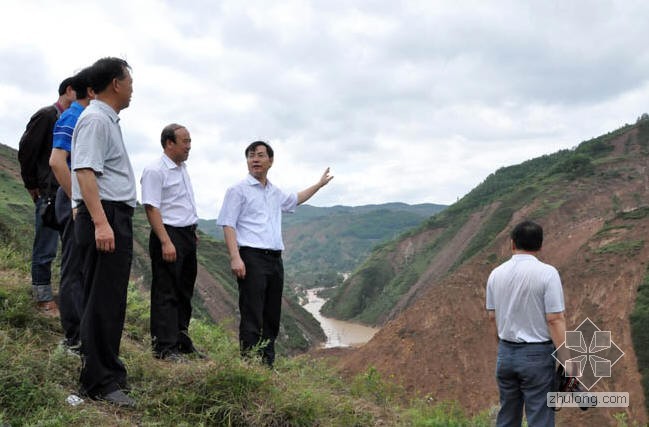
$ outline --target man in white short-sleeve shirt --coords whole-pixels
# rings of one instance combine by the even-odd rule
[[[564,299],[561,281],[557,270],[552,266],[541,262],[535,256],[542,247],[543,233],[541,226],[531,221],[524,221],[515,226],[511,234],[513,257],[492,271],[487,281],[486,306],[489,316],[495,323],[499,341],[496,374],[500,395],[501,406],[497,419],[497,426],[521,425],[524,407],[528,426],[554,426],[554,410],[547,406],[546,394],[552,391],[555,368],[555,360],[552,355],[553,351],[561,346],[565,338]]]
[[[142,188],[142,200],[151,229],[149,240],[149,251],[152,269],[151,298],[151,316],[150,320],[153,351],[156,358],[172,361],[183,361],[183,354],[194,354],[202,356],[195,348],[189,336],[188,330],[192,312],[191,300],[197,273],[197,244],[196,227],[198,220],[193,191],[185,162],[188,158],[191,147],[191,138],[187,128],[174,123],[166,126],[161,133],[161,141],[163,152],[161,158],[144,169],[141,180]]]

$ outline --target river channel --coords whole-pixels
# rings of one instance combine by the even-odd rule
[[[319,297],[317,293],[321,288],[307,290],[307,302],[303,306],[306,310],[310,312],[320,324],[327,338],[324,348],[360,346],[370,340],[379,329],[370,327],[360,324],[325,317],[321,315],[320,310],[326,301],[325,299]]]

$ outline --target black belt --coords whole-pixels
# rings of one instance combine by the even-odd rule
[[[197,228],[197,226],[196,224],[185,226],[173,226],[166,224],[163,225],[166,227],[186,231],[195,232]]]
[[[545,345],[552,344],[551,340],[540,342],[515,342],[502,339],[501,340],[499,340],[503,342],[512,345]]]
[[[245,251],[254,252],[259,254],[268,255],[276,257],[280,257],[282,252],[281,250],[276,250],[257,248],[245,246],[242,246],[238,248],[241,251]]]
[[[126,211],[132,217],[134,213],[134,208],[125,202],[113,201],[103,200],[99,200],[103,206],[110,206],[122,210]],[[77,208],[79,209],[83,208],[87,211],[88,209],[83,200],[77,202]]]

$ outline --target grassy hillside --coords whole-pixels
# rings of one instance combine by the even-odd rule
[[[268,370],[258,361],[241,361],[237,341],[229,331],[211,323],[193,319],[190,328],[196,344],[207,352],[209,360],[178,364],[156,360],[151,355],[148,334],[148,295],[132,283],[129,289],[127,319],[120,354],[128,369],[131,395],[139,402],[135,410],[122,410],[103,403],[87,400],[77,406],[70,406],[65,399],[76,392],[80,359],[64,352],[57,344],[62,338],[58,319],[44,317],[37,313],[24,287],[29,275],[24,253],[2,242],[0,251],[0,425],[105,426],[155,426],[202,425],[245,426],[367,426],[377,425],[440,426],[489,426],[489,416],[485,414],[472,418],[467,418],[456,404],[432,403],[424,399],[407,400],[402,389],[386,381],[373,369],[352,378],[341,378],[330,366],[303,356],[295,359],[279,358],[275,370]]]
[[[11,247],[24,252],[30,248],[33,237],[33,224],[34,206],[20,180],[17,152],[10,147],[0,144],[0,241]]]

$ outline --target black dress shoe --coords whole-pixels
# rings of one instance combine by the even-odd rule
[[[182,354],[199,359],[207,359],[207,356],[202,352],[197,349],[192,345],[188,347],[186,346],[179,346],[179,350]]]
[[[134,408],[136,405],[136,401],[132,398],[127,395],[121,390],[118,389],[112,392],[102,395],[98,396],[98,400],[104,401],[111,404],[121,407]]]
[[[208,359],[208,356],[194,348],[192,352],[188,353],[185,353],[189,356],[194,358],[203,360]]]
[[[188,362],[188,360],[183,354],[173,351],[175,352],[166,352],[162,354],[156,354],[155,357],[161,360],[176,363],[184,363]]]

